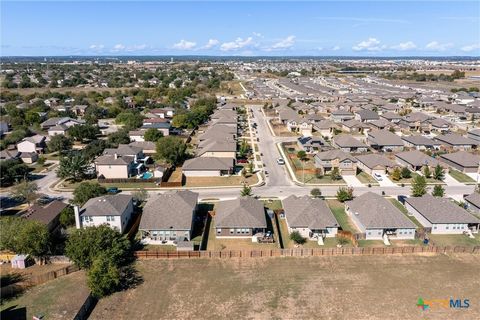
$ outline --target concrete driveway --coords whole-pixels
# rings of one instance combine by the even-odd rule
[[[348,186],[353,187],[363,187],[364,185],[356,176],[352,175],[343,175],[342,177],[345,182],[346,182]]]
[[[464,184],[460,182],[459,182],[450,175],[449,173],[445,173],[445,176],[443,181],[445,182],[447,186],[463,186]]]
[[[392,181],[384,174],[382,175],[381,176],[381,181],[379,181],[377,180],[380,186],[383,187],[392,187],[399,186]]]

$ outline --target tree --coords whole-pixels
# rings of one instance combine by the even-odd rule
[[[91,291],[93,296],[97,298],[101,298],[110,294],[116,291],[120,284],[121,280],[121,276],[120,271],[117,265],[112,260],[112,258],[104,254],[100,254],[99,256],[95,258],[91,267],[87,273],[87,284]]]
[[[47,144],[48,150],[51,152],[59,152],[62,154],[64,153],[72,147],[72,140],[62,134],[58,134],[51,137],[49,142]]]
[[[43,166],[44,166],[47,159],[44,156],[40,155],[37,160],[37,164]]]
[[[86,159],[82,154],[75,154],[68,157],[62,157],[60,160],[59,167],[57,171],[57,176],[63,178],[70,179],[74,181],[80,181],[85,175],[90,165]]]
[[[173,136],[166,136],[158,140],[156,146],[156,158],[163,160],[172,165],[177,165],[181,163],[185,159],[186,155],[187,146],[181,138]]]
[[[429,179],[427,178],[431,178],[431,174],[432,176],[429,166],[424,166],[423,171],[423,176],[424,174],[425,178]]]
[[[130,143],[130,138],[128,132],[128,131],[122,129],[116,132],[108,134],[107,139],[107,143],[112,147],[116,148],[120,144],[126,144]]]
[[[401,171],[401,175],[403,179],[407,179],[411,178],[411,172],[407,167],[403,167]]]
[[[68,134],[77,141],[83,142],[85,140],[94,140],[99,133],[100,135],[100,131],[98,127],[99,126],[86,124],[84,125],[77,125],[73,126],[69,129]]]
[[[444,170],[440,164],[437,164],[437,165],[434,170],[433,174],[433,178],[436,180],[443,180],[445,175],[444,172]]]
[[[252,196],[252,191],[251,187],[245,184],[244,185],[240,193],[241,196],[243,197]]]
[[[292,231],[290,235],[290,239],[296,243],[297,244],[304,244],[306,241],[306,239],[302,236],[301,235],[298,231]]]
[[[320,198],[322,194],[321,190],[318,188],[313,188],[310,193],[311,196],[315,198]]]
[[[142,189],[137,190],[133,192],[132,191],[132,196],[134,200],[138,202],[142,202],[146,201],[149,196],[147,190],[146,190],[142,188]]]
[[[402,173],[399,167],[396,167],[393,171],[391,175],[391,176],[394,181],[399,181],[402,177]]]
[[[100,196],[106,194],[106,189],[98,183],[83,182],[73,191],[73,195],[74,197],[72,203],[81,206],[86,203],[89,199]]]
[[[83,150],[84,157],[89,161],[93,160],[97,156],[101,155],[107,146],[106,140],[102,140],[98,139],[100,140],[95,140],[87,144],[85,148]]]
[[[340,180],[341,178],[341,176],[339,172],[339,168],[338,167],[334,167],[331,172],[330,175],[332,180]]]
[[[128,130],[132,130],[137,128],[141,126],[144,118],[140,113],[132,111],[128,110],[130,111],[125,111],[118,114],[115,119],[115,122],[119,124],[123,124],[125,129]]]
[[[343,202],[348,201],[353,199],[353,188],[349,187],[350,188],[340,187],[337,192],[336,196],[338,201]]]
[[[78,267],[87,269],[91,268],[94,261],[101,253],[107,256],[117,263],[117,265],[122,265],[127,262],[131,246],[130,242],[127,237],[106,225],[101,225],[99,226],[94,226],[81,229],[76,229],[72,231],[67,240],[65,248],[65,253]]]
[[[433,189],[432,194],[435,197],[443,197],[445,192],[445,189],[440,185],[435,185]]]
[[[27,179],[30,171],[30,168],[19,159],[12,159],[10,160],[4,160],[0,161],[0,186],[4,187],[12,185],[15,181],[19,181],[21,179]]]
[[[418,175],[413,179],[411,189],[411,193],[413,197],[420,197],[427,193],[426,186],[426,179],[424,176]]]
[[[250,147],[247,141],[246,140],[242,140],[242,141],[239,148],[239,154],[241,158],[244,158],[250,150]]]
[[[297,158],[301,161],[305,161],[307,157],[307,155],[305,151],[301,150],[297,152]]]
[[[30,207],[31,203],[32,202],[38,197],[37,191],[39,189],[36,183],[27,181],[28,180],[24,180],[18,184],[14,186],[11,196],[13,197],[27,202]]]
[[[160,131],[154,128],[149,128],[151,129],[146,130],[144,134],[144,139],[145,141],[156,142],[161,138],[163,137],[163,133]]]
[[[24,218],[10,216],[12,217],[4,217],[0,218],[0,250],[9,250],[16,253],[27,254],[37,257],[43,256],[48,253],[50,241],[49,231],[45,225],[37,221],[24,219]]]
[[[65,228],[71,226],[75,225],[75,218],[74,211],[73,207],[69,206],[67,206],[60,212],[59,219],[60,224]]]

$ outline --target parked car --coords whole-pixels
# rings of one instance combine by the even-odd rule
[[[277,159],[277,164],[280,165],[285,165],[285,163],[284,159],[280,158]]]
[[[106,189],[107,193],[112,194],[116,194],[120,192],[120,190],[116,187],[110,187]]]
[[[382,176],[380,174],[376,173],[373,174],[375,175],[373,175],[376,180],[378,181],[382,181]]]

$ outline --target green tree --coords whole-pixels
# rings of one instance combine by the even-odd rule
[[[296,243],[297,244],[304,244],[306,241],[306,239],[302,236],[301,235],[298,231],[294,231],[290,233],[290,239]]]
[[[90,165],[86,159],[83,154],[76,154],[66,157],[62,157],[60,160],[59,167],[57,171],[57,176],[63,178],[70,179],[74,181],[80,181],[85,175]]]
[[[87,144],[85,148],[81,151],[83,152],[85,158],[89,161],[91,161],[96,157],[102,154],[107,146],[107,141],[103,140],[98,139],[100,140],[95,140]]]
[[[429,179],[427,178],[431,178],[431,174],[432,176],[429,166],[424,166],[423,171],[423,176],[424,174],[425,178]]]
[[[435,185],[433,189],[432,194],[435,197],[443,197],[445,192],[445,189],[440,185]]]
[[[252,196],[252,188],[249,186],[245,184],[244,185],[240,193],[241,196],[243,197]]]
[[[144,139],[145,141],[156,142],[161,138],[163,137],[163,133],[160,131],[154,128],[151,128],[147,130],[146,131],[144,134]]]
[[[109,256],[104,254],[100,254],[99,256],[94,259],[91,267],[87,273],[87,284],[91,291],[93,296],[97,298],[101,298],[111,294],[117,290],[120,284],[122,279],[119,268]]]
[[[331,172],[330,175],[332,180],[340,180],[341,178],[341,176],[339,172],[339,168],[338,167],[334,167]]]
[[[250,147],[247,141],[246,140],[242,140],[242,141],[239,148],[239,154],[241,158],[243,158],[247,155],[250,150]]]
[[[349,187],[350,188],[340,187],[337,192],[336,197],[338,201],[343,202],[348,201],[353,199],[353,188]]]
[[[0,220],[0,250],[9,250],[16,253],[29,254],[35,257],[41,257],[48,253],[50,241],[49,231],[45,225],[37,221],[29,220],[19,217],[2,217]]]
[[[443,180],[445,175],[443,167],[439,164],[438,163],[434,170],[433,174],[433,178],[436,180]]]
[[[23,179],[27,179],[30,171],[30,168],[19,159],[13,159],[9,160],[4,160],[0,161],[0,186],[4,187],[12,185],[16,181]]]
[[[130,143],[130,140],[129,136],[128,131],[122,129],[116,132],[108,134],[107,139],[107,143],[112,147],[116,148],[120,144],[126,144]]]
[[[313,188],[310,193],[311,196],[315,198],[320,198],[322,194],[321,190],[318,188]]]
[[[420,197],[427,193],[426,186],[426,179],[424,176],[418,175],[412,180],[411,193],[411,195],[414,197]]]
[[[73,207],[69,206],[65,207],[60,213],[59,220],[60,224],[64,227],[69,227],[75,225],[75,218],[74,211]]]
[[[185,158],[187,154],[186,153],[187,147],[185,143],[181,138],[173,136],[167,136],[158,140],[156,146],[156,155],[157,159],[163,160],[172,165],[177,165],[181,163]]]
[[[71,127],[68,132],[69,136],[76,140],[77,141],[83,142],[86,140],[94,140],[100,132],[99,128],[95,125],[86,124],[84,125],[76,125]]]
[[[401,175],[403,179],[407,179],[411,178],[411,172],[407,167],[403,167],[401,171]]]
[[[71,139],[67,137],[62,134],[58,134],[51,137],[49,142],[47,144],[48,150],[51,152],[59,152],[62,154],[71,149],[72,145],[73,144]]]
[[[123,124],[125,129],[128,130],[132,130],[142,126],[143,120],[144,118],[140,113],[132,111],[125,111],[118,114],[115,119],[115,122],[119,124]]]
[[[307,155],[305,151],[301,150],[297,152],[297,158],[301,161],[305,161],[305,160],[307,157]]]
[[[38,187],[36,183],[25,180],[23,180],[23,181],[14,186],[11,194],[12,196],[13,197],[27,202],[29,206],[30,206],[33,201],[38,198],[38,194],[37,192],[39,188]]]
[[[74,197],[72,203],[81,206],[86,203],[89,199],[103,195],[107,193],[105,188],[98,183],[82,182],[73,192]]]
[[[399,167],[395,167],[395,168],[392,173],[391,176],[394,181],[398,181],[402,178],[402,174],[400,169]]]
[[[147,200],[149,196],[148,192],[144,188],[140,188],[142,189],[137,190],[133,192],[132,191],[132,196],[135,201],[139,202],[143,202]]]

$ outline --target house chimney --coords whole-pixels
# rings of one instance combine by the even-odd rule
[[[118,155],[115,151],[114,155],[114,159],[118,159]]]
[[[74,207],[74,211],[75,219],[76,228],[79,229],[81,228],[81,224],[79,208],[76,204]]]

